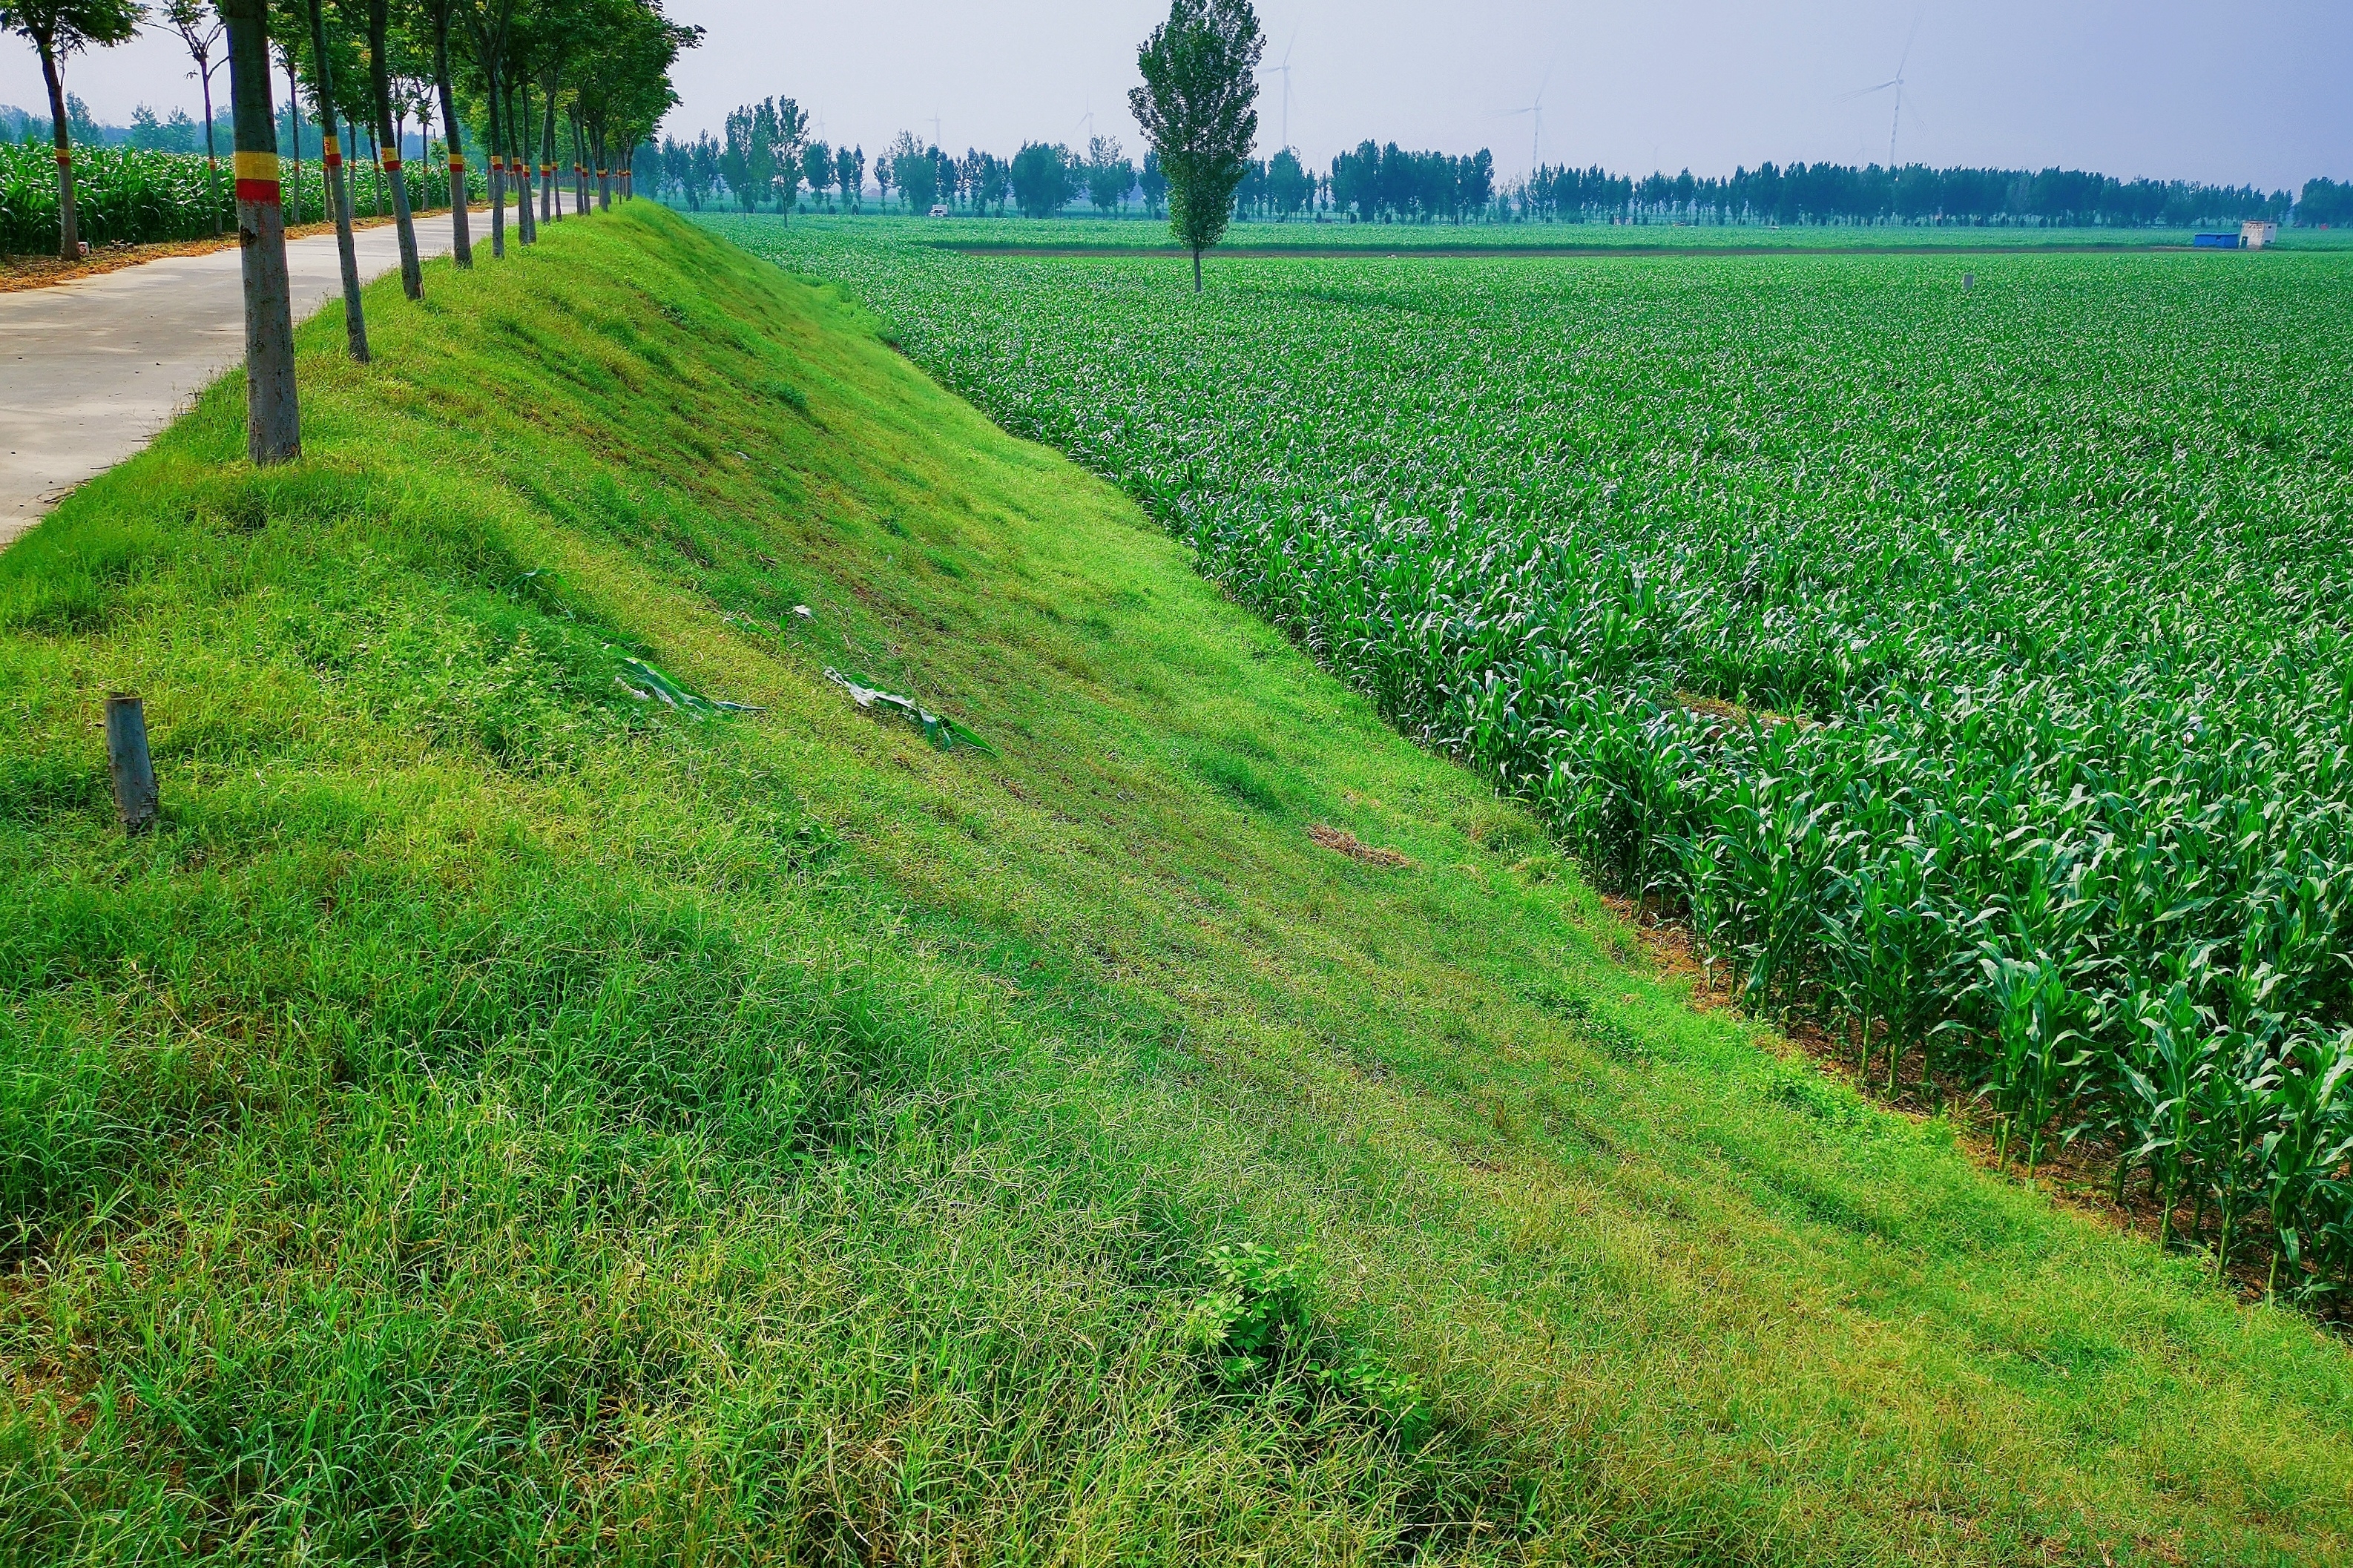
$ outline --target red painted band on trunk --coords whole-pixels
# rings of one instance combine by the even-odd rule
[[[380,167],[388,172],[397,172],[402,166],[402,161],[397,157],[387,157],[380,160]]]
[[[332,171],[340,167],[343,162],[341,153],[330,153],[325,155],[324,162],[327,168]]]
[[[252,203],[267,205],[280,205],[282,200],[280,182],[273,180],[242,179],[235,181],[235,199],[240,203]]]
[[[61,167],[70,166],[71,157],[69,153],[57,153],[55,157],[55,163]]]

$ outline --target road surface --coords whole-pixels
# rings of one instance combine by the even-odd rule
[[[199,256],[168,258],[56,286],[0,293],[0,547],[26,531],[71,489],[138,450],[206,384],[243,358],[243,311],[239,251],[233,247]],[[341,278],[334,237],[328,233],[287,244],[296,320],[340,300]],[[397,268],[396,229],[386,224],[359,230],[353,236],[362,277],[369,279]],[[452,246],[450,218],[443,213],[420,216],[416,225],[421,253],[445,255]],[[471,226],[486,260],[488,207],[474,213]]]

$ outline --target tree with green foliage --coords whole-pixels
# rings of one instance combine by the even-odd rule
[[[1167,182],[1171,228],[1193,256],[1197,294],[1201,289],[1201,253],[1219,241],[1231,216],[1233,195],[1245,172],[1258,127],[1256,72],[1265,42],[1250,0],[1172,0],[1169,16],[1139,48],[1138,67],[1145,84],[1130,91],[1130,110],[1153,146]]]
[[[1139,174],[1138,185],[1145,200],[1147,215],[1154,218],[1160,217],[1166,198],[1167,183],[1162,172],[1156,151],[1147,151]]]
[[[2326,178],[2316,178],[2306,183],[2295,209],[2295,222],[2306,226],[2328,226],[2353,222],[2353,182],[2340,183]]]
[[[1069,153],[1060,145],[1032,142],[1024,145],[1010,163],[1009,183],[1017,208],[1027,218],[1045,218],[1057,215],[1071,197],[1071,184]]]
[[[691,205],[698,210],[714,185],[718,172],[719,144],[706,131],[691,145],[688,164],[687,190]]]
[[[1006,161],[984,153],[980,157],[974,190],[975,197],[985,212],[993,207],[1001,212],[1009,186],[1009,168]]]
[[[1284,147],[1267,164],[1267,181],[1269,200],[1277,216],[1284,220],[1304,209],[1312,199],[1314,184],[1293,150]]]
[[[804,174],[802,154],[810,121],[793,98],[785,98],[776,100],[772,122],[773,184],[780,217],[787,220],[797,205],[798,188]]]
[[[836,152],[834,175],[835,183],[840,194],[841,208],[845,213],[850,211],[858,202],[862,187],[865,159],[861,148],[842,147]]]
[[[803,148],[800,160],[803,177],[811,189],[814,199],[821,203],[833,183],[835,164],[833,151],[826,142],[818,140],[810,142]]]
[[[739,107],[728,115],[723,128],[724,148],[720,160],[721,174],[746,213],[757,211],[761,201],[776,194],[787,178],[794,192],[800,177],[799,139],[806,121],[795,100],[771,99]]]
[[[770,155],[761,137],[762,128],[756,106],[740,105],[727,115],[723,126],[723,149],[719,160],[720,175],[745,213],[756,212],[760,191],[765,184]]]
[[[909,132],[902,131],[893,141],[890,153],[890,160],[894,180],[910,212],[919,216],[927,213],[937,195],[937,166],[931,153]]]
[[[1091,205],[1099,213],[1114,213],[1136,183],[1134,163],[1124,157],[1120,142],[1113,137],[1098,136],[1091,138],[1084,178]]]
[[[0,0],[0,30],[18,33],[30,42],[38,57],[51,110],[59,205],[59,258],[69,261],[79,259],[80,246],[75,213],[70,128],[64,88],[64,61],[89,46],[111,47],[131,40],[145,13],[138,0]]]

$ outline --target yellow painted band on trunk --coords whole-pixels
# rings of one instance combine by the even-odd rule
[[[327,157],[339,156],[341,152],[339,138],[330,133],[323,138],[323,155]]]
[[[280,179],[280,160],[275,153],[238,151],[233,156],[233,174],[239,180],[257,180],[275,182]]]
[[[462,172],[467,168],[467,162],[461,157],[453,156],[448,161],[448,166],[452,171]]]

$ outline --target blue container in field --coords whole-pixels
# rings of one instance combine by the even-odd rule
[[[2237,249],[2241,247],[2241,236],[2236,233],[2200,233],[2193,236],[2193,247]]]

